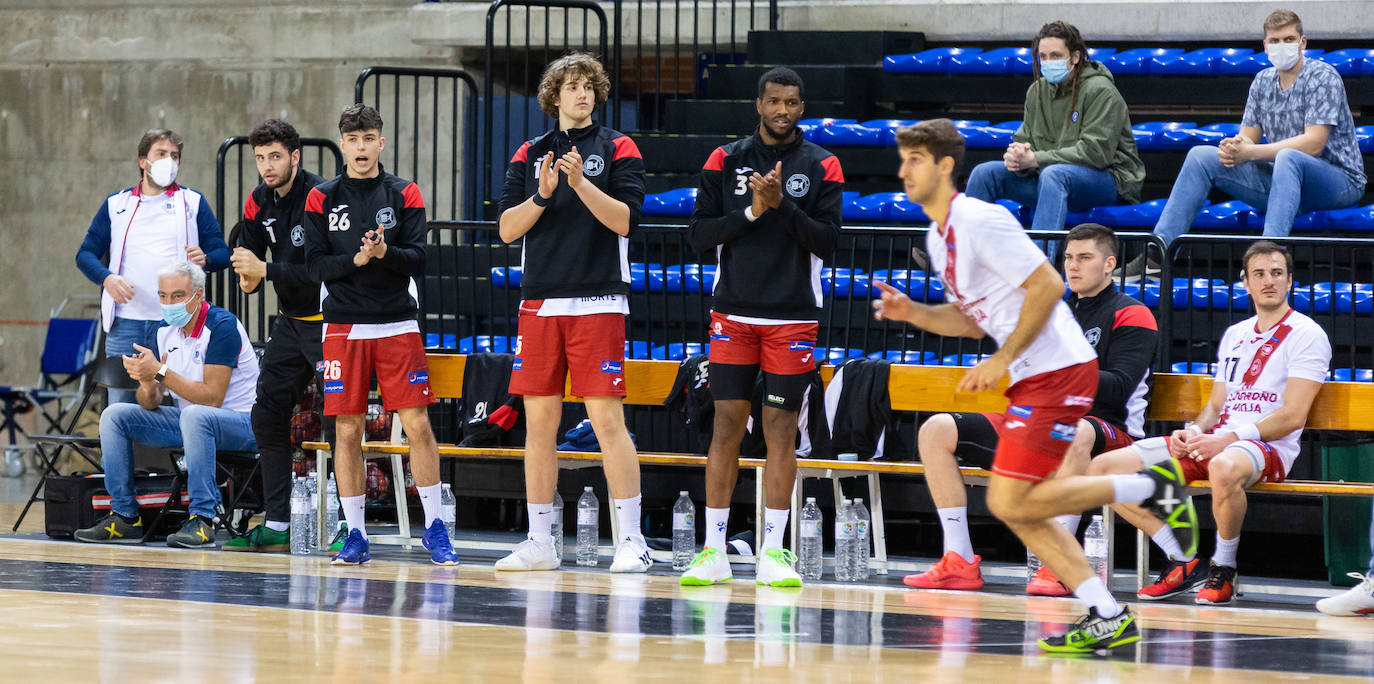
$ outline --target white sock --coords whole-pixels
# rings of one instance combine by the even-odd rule
[[[350,530],[357,530],[361,532],[365,540],[368,536],[365,527],[365,517],[364,513],[365,499],[365,495],[360,495],[349,497],[340,496],[340,503],[343,510],[344,516]]]
[[[760,555],[765,551],[771,549],[782,549],[784,536],[788,521],[790,510],[765,508],[765,531],[762,545],[760,549]]]
[[[1082,514],[1064,514],[1066,515],[1056,516],[1055,520],[1068,531],[1070,535],[1076,537],[1077,531],[1081,521]]]
[[[1122,609],[1100,578],[1095,575],[1080,584],[1074,591],[1075,596],[1095,609],[1099,617],[1110,618],[1119,615]]]
[[[1170,560],[1187,562],[1192,560],[1192,558],[1185,558],[1181,546],[1169,526],[1165,525],[1150,537],[1156,545],[1161,549]]]
[[[729,508],[714,508],[706,507],[706,535],[704,547],[714,548],[722,553],[726,552],[726,535],[729,513]]]
[[[1237,567],[1236,555],[1239,541],[1239,537],[1230,540],[1224,539],[1217,533],[1216,540],[1216,549],[1211,561],[1217,565],[1234,568]]]
[[[1154,494],[1156,489],[1154,481],[1148,476],[1136,473],[1124,474],[1110,475],[1114,490],[1114,498],[1113,503],[1139,503]]]
[[[289,522],[265,521],[265,525],[270,529],[277,532],[284,532],[289,531],[290,527]]]
[[[634,497],[623,499],[613,499],[613,503],[622,535],[643,539],[641,515],[641,507],[642,495],[637,493]],[[619,543],[620,539],[615,541]]]
[[[944,548],[945,552],[954,552],[958,554],[967,562],[971,563],[974,556],[968,531],[966,506],[936,509],[943,529]]]
[[[417,491],[421,500],[425,516],[424,526],[428,528],[435,520],[442,521],[442,486],[439,482],[433,485],[421,487],[417,485]]]
[[[527,503],[527,511],[529,519],[529,537],[536,540],[552,542],[552,527],[554,520],[554,509],[552,503],[543,504]]]

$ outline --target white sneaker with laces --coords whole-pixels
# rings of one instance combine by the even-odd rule
[[[798,587],[802,586],[801,578],[792,565],[796,562],[796,557],[791,551],[784,549],[767,549],[756,561],[756,583],[760,585],[766,585],[774,587]]]
[[[641,537],[626,537],[618,546],[610,568],[610,572],[617,573],[644,573],[652,566],[653,562],[647,546]]]
[[[1374,614],[1374,572],[1364,575],[1359,573],[1351,572],[1348,576],[1362,580],[1360,584],[1341,594],[1323,599],[1317,602],[1316,607],[1322,613],[1335,616],[1357,616]]]
[[[538,540],[531,537],[522,542],[507,556],[496,562],[494,570],[503,571],[541,571],[558,569],[561,563],[555,552],[552,540]]]
[[[726,582],[732,579],[732,573],[730,565],[724,553],[712,547],[704,547],[693,559],[687,570],[680,576],[680,584],[684,586],[708,586],[722,582]]]

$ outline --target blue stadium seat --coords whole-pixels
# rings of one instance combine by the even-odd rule
[[[883,144],[883,131],[867,127],[860,124],[833,124],[835,125],[813,127],[805,130],[804,135],[807,140],[821,146],[828,147],[863,146],[879,146]]]
[[[651,216],[676,216],[685,217],[691,215],[698,190],[695,186],[688,188],[680,188],[659,193],[647,194],[644,199],[642,213]]]
[[[458,338],[456,347],[459,352],[464,354],[481,353],[510,353],[513,347],[511,338],[502,336],[478,335]]]
[[[862,193],[855,191],[844,191],[842,194],[842,220],[846,221],[853,220],[860,220],[862,217],[862,212],[858,204],[861,197]]]
[[[1170,373],[1213,375],[1215,374],[1215,364],[1204,362],[1173,362],[1170,367]]]
[[[886,360],[896,364],[919,365],[931,364],[939,360],[939,356],[933,352],[913,350],[890,350],[881,352],[868,353],[867,358],[873,360]]]
[[[682,343],[678,342],[665,345],[655,345],[650,352],[650,358],[657,360],[667,360],[680,361],[690,356],[709,353],[709,345],[698,342],[690,342]]]
[[[1347,382],[1374,382],[1374,369],[1360,368],[1355,369],[1345,368],[1338,368],[1331,371],[1330,375],[1332,381]]]
[[[1330,230],[1355,231],[1374,231],[1374,204],[1362,207],[1353,207],[1344,209],[1330,210],[1325,211],[1327,227]]]
[[[1029,226],[1030,221],[1029,216],[1030,212],[1017,202],[1009,199],[1002,199],[994,201],[1005,208],[1024,226]]]
[[[1182,48],[1137,48],[1120,52],[1106,57],[1102,62],[1115,75],[1129,74],[1142,75],[1151,73],[1152,62],[1154,58],[1170,55],[1181,55],[1186,51]]]
[[[1003,129],[989,126],[960,129],[965,141],[966,148],[975,149],[1005,149],[1013,140],[1014,130]]]
[[[845,206],[843,217],[846,220],[873,221],[887,221],[885,205],[900,200],[905,200],[905,193],[886,192],[888,193],[876,193],[860,197],[851,204]]]
[[[1342,76],[1374,75],[1374,49],[1358,48],[1351,48],[1328,52],[1318,58],[1334,67]]]
[[[956,128],[961,130],[969,128],[984,127],[989,125],[991,121],[983,120],[973,120],[956,119],[950,121]]]
[[[804,130],[812,127],[838,125],[853,124],[858,123],[856,119],[842,118],[809,118],[798,121],[798,126]]]
[[[1243,283],[1239,281],[1229,283],[1219,282],[1214,280],[1211,289],[1211,295],[1210,308],[1214,310],[1223,311],[1230,309],[1234,311],[1248,311],[1250,304],[1249,295]]]
[[[636,341],[626,340],[625,345],[625,355],[627,359],[647,360],[652,358],[652,353],[653,345],[645,341]]]
[[[1199,211],[1192,224],[1193,228],[1209,230],[1239,230],[1256,227],[1250,223],[1251,218],[1258,215],[1253,207],[1237,199],[1205,206]]]
[[[1196,122],[1145,122],[1133,126],[1132,128],[1138,148],[1142,150],[1167,149],[1168,142],[1163,139],[1163,132],[1169,130],[1185,130],[1195,128]]]
[[[491,270],[491,282],[493,287],[504,287],[519,288],[521,281],[522,267],[516,266],[509,267],[493,267]]]
[[[901,198],[886,204],[885,209],[887,221],[907,223],[930,223],[931,219],[926,215],[921,206],[911,202],[906,198],[905,193],[899,193]]]
[[[1334,306],[1337,312],[1347,314],[1353,313],[1358,314],[1367,314],[1374,313],[1374,286],[1369,283],[1356,283],[1347,288],[1337,288]],[[1336,285],[1348,285],[1343,282]]]
[[[971,367],[990,356],[990,354],[961,353],[948,355],[940,359],[939,365],[946,366],[950,366]]]
[[[919,120],[911,119],[876,119],[862,122],[862,126],[880,131],[879,141],[877,144],[884,146],[896,146],[896,132],[899,128],[912,125],[919,122]]]
[[[1324,210],[1319,210],[1297,216],[1294,221],[1292,228],[1293,232],[1323,231],[1328,229],[1328,222],[1329,212]],[[1255,225],[1262,227],[1263,221],[1261,217]],[[1260,215],[1256,213],[1251,220]]]
[[[1091,221],[1090,215],[1091,211],[1074,211],[1070,209],[1066,212],[1065,223],[1066,228],[1089,222]]]
[[[1010,74],[1015,72],[1019,60],[1023,58],[1028,68],[1030,64],[1030,49],[1026,47],[1004,47],[989,50],[985,52],[951,56],[948,63],[948,73],[955,74]]]
[[[820,277],[823,294],[838,297],[848,297],[867,298],[870,294],[869,277],[862,269],[852,268],[838,268],[826,267],[821,269]]]
[[[1107,226],[1121,228],[1152,228],[1157,224],[1167,199],[1156,199],[1135,205],[1125,205],[1097,207],[1089,211],[1089,221]]]
[[[1313,313],[1313,290],[1311,286],[1295,282],[1290,297],[1290,304],[1293,309],[1305,314]]]
[[[453,334],[426,333],[425,338],[425,347],[428,349],[457,349],[457,336]]]
[[[648,272],[655,271],[661,268],[661,264],[648,264],[636,262],[630,262],[631,282],[631,292],[643,292],[650,291],[649,278]],[[662,289],[662,280],[661,275],[655,274],[659,281],[658,283],[659,291]]]
[[[1254,55],[1254,50],[1242,48],[1228,48],[1213,47],[1198,49],[1181,55],[1175,54],[1152,56],[1149,73],[1163,75],[1211,75],[1219,73],[1220,61],[1223,57],[1238,58]]]
[[[1160,299],[1160,286],[1158,282],[1146,282],[1143,288],[1139,281],[1128,281],[1121,286],[1121,291],[1125,294],[1139,301],[1148,307],[1152,308],[1158,306]]]
[[[870,282],[882,282],[891,286],[896,289],[905,293],[915,301],[922,301],[927,299],[927,282],[938,284],[939,280],[929,279],[926,271],[921,270],[897,269],[885,270],[875,270],[869,277]],[[871,286],[872,296],[877,296],[880,291],[876,286]],[[940,293],[941,298],[943,294],[942,287]]]
[[[841,348],[825,348],[821,347],[816,349],[815,354],[815,358],[822,359],[826,362],[835,365],[839,364],[848,359],[866,358],[865,352],[861,349],[851,348],[847,349]]]
[[[1374,125],[1357,126],[1355,130],[1360,151],[1365,154],[1374,154]]]
[[[945,48],[935,48],[912,54],[891,55],[884,57],[883,68],[885,72],[897,74],[914,73],[946,73],[949,68],[949,60],[953,57],[959,57],[983,53],[982,48],[943,47]]]
[[[1253,75],[1272,65],[1265,52],[1261,51],[1256,53],[1247,55],[1242,53],[1221,57],[1217,66],[1216,73],[1220,75]],[[1321,49],[1308,49],[1303,52],[1306,59],[1318,58],[1326,52]]]

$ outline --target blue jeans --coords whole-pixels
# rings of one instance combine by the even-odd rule
[[[1320,159],[1294,149],[1280,149],[1273,163],[1251,162],[1228,168],[1221,163],[1216,146],[1198,146],[1190,149],[1154,231],[1167,244],[1188,231],[1213,187],[1265,213],[1264,237],[1287,237],[1297,215],[1317,210],[1352,207],[1363,196],[1364,188],[1355,186],[1341,169]]]
[[[1115,180],[1108,171],[1092,169],[1069,164],[1054,164],[1042,169],[1038,175],[1027,178],[1008,170],[1002,161],[988,161],[974,168],[967,183],[966,195],[989,203],[1000,199],[1010,199],[1036,211],[1031,228],[1035,230],[1064,230],[1068,211],[1085,211],[1094,207],[1110,205],[1119,200]]]
[[[162,324],[161,320],[149,321],[115,317],[105,338],[105,353],[106,357],[136,353],[132,345],[136,344],[152,350],[156,345],[156,331]],[[110,404],[135,402],[135,392],[131,391],[108,389]]]
[[[219,490],[216,481],[216,451],[257,451],[249,413],[198,405],[189,406],[184,410],[176,407],[160,406],[151,412],[135,404],[121,403],[111,405],[101,413],[100,436],[106,489],[111,495],[113,512],[131,518],[139,513],[133,482],[134,473],[132,447],[134,442],[155,447],[180,447],[184,449],[190,499],[190,513],[208,518],[216,517],[220,504]]]

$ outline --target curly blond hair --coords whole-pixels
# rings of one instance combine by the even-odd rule
[[[541,108],[548,116],[557,118],[558,114],[559,91],[568,78],[586,77],[590,82],[596,95],[595,107],[599,107],[608,100],[610,88],[610,81],[602,64],[590,54],[581,52],[574,52],[559,58],[549,64],[544,73],[538,88],[538,101]]]

